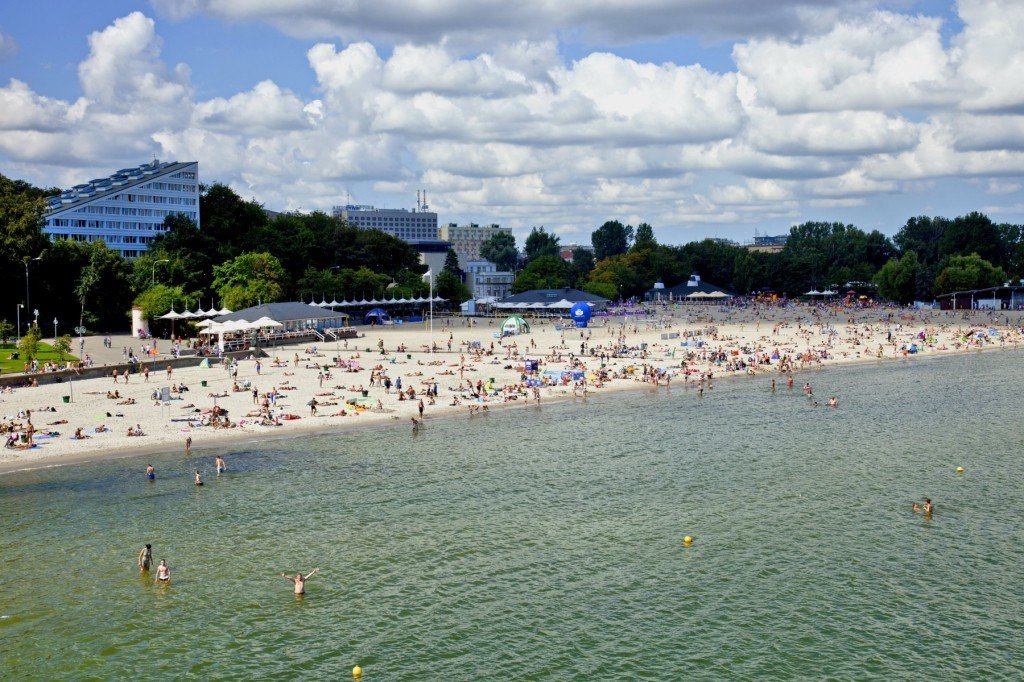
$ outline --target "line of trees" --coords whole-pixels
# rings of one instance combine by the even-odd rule
[[[571,264],[559,257],[559,237],[538,226],[526,239],[513,289],[514,293],[536,288],[577,287],[608,298],[641,296],[660,280],[669,288],[685,280],[695,271],[706,280],[743,294],[766,290],[795,297],[808,290],[843,287],[856,282],[861,289],[875,287],[882,298],[902,303],[931,299],[938,294],[997,285],[1024,276],[1024,228],[1019,225],[993,223],[986,215],[975,212],[952,219],[940,217],[912,217],[891,239],[875,229],[869,232],[845,223],[809,222],[791,227],[785,247],[777,252],[756,252],[724,240],[708,239],[680,245],[659,245],[651,225],[641,222],[635,229],[618,221],[607,221],[591,234],[591,248],[575,248]],[[499,235],[483,245],[481,255],[507,252],[509,235]]]
[[[268,215],[259,203],[244,200],[223,183],[203,186],[200,198],[201,229],[181,214],[166,218],[166,231],[155,239],[146,253],[130,262],[101,242],[49,241],[41,231],[45,199],[60,190],[39,188],[0,175],[0,331],[20,313],[23,331],[33,316],[26,290],[27,270],[33,309],[40,309],[40,325],[58,318],[62,332],[80,323],[91,329],[126,328],[128,309],[137,304],[152,318],[173,308],[219,307],[240,308],[256,303],[290,299],[414,297],[427,295],[428,287],[417,252],[406,242],[376,230],[361,230],[325,213]],[[658,243],[651,224],[633,226],[611,219],[593,231],[590,248],[575,248],[570,262],[562,258],[559,237],[542,227],[533,227],[520,252],[511,233],[496,234],[481,247],[481,255],[503,270],[516,270],[513,292],[537,288],[577,287],[608,298],[642,296],[657,280],[674,287],[696,271],[706,280],[743,294],[766,289],[793,296],[812,288],[845,287],[848,282],[873,283],[882,297],[903,303],[930,299],[936,294],[995,285],[1024,275],[1024,226],[997,223],[977,212],[951,219],[925,216],[911,218],[891,237],[843,223],[809,222],[791,227],[785,248],[775,253],[758,253],[722,240],[707,239],[676,246]],[[470,296],[456,256],[450,251],[444,268],[433,276],[437,294],[457,304]]]

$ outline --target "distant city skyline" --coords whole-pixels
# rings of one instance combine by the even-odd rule
[[[433,5],[392,0],[345,3],[315,0],[257,3],[240,0],[115,0],[87,6],[67,0],[9,4],[0,20],[0,173],[39,185],[65,188],[154,160],[198,160],[204,183],[219,181],[274,210],[325,211],[346,203],[413,209],[417,190],[425,189],[441,223],[496,223],[512,228],[520,244],[532,226],[544,226],[566,242],[589,243],[590,233],[606,220],[653,224],[657,240],[674,244],[711,236],[743,242],[810,220],[846,222],[892,235],[912,216],[984,212],[997,222],[1024,223],[1024,51],[1016,37],[1024,30],[1024,4],[971,0],[775,0],[653,0],[638,11],[634,2],[534,1],[499,5],[461,0]]]

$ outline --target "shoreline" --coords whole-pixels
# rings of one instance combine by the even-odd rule
[[[386,395],[382,388],[369,388],[370,397],[383,403],[383,411],[368,410],[355,419],[330,415],[326,410],[313,418],[302,412],[307,399],[318,393],[346,408],[344,395],[365,387],[371,369],[379,366],[390,376],[401,376],[409,387],[436,382],[440,388],[436,403],[423,413],[426,422],[466,415],[470,404],[489,409],[535,407],[528,393],[508,402],[497,396],[487,403],[468,400],[457,406],[448,404],[466,382],[493,380],[496,388],[520,383],[517,369],[526,353],[517,351],[504,359],[505,343],[525,344],[530,360],[559,354],[561,361],[547,361],[552,370],[567,368],[575,342],[565,338],[579,333],[593,349],[612,339],[638,347],[644,343],[650,354],[645,358],[623,356],[606,360],[609,369],[624,373],[628,366],[667,367],[676,372],[670,383],[696,389],[696,381],[681,371],[714,372],[714,381],[742,379],[766,380],[783,376],[778,362],[757,367],[754,373],[727,370],[711,361],[675,358],[685,339],[704,338],[703,353],[713,347],[732,358],[752,347],[758,353],[782,347],[787,355],[827,348],[829,357],[790,369],[793,375],[873,362],[882,367],[902,358],[907,363],[979,352],[1020,349],[1021,333],[1013,324],[1000,331],[1000,343],[938,350],[946,341],[935,328],[952,339],[979,324],[930,314],[906,330],[904,320],[879,321],[879,311],[866,311],[841,322],[837,319],[805,319],[810,309],[764,311],[681,310],[683,319],[671,319],[667,324],[645,319],[634,324],[561,330],[543,324],[529,334],[491,341],[494,326],[442,328],[432,341],[459,338],[459,349],[431,354],[425,343],[426,329],[372,328],[356,344],[363,348],[333,349],[330,344],[314,344],[274,349],[288,361],[275,367],[267,357],[262,373],[247,371],[237,379],[260,388],[291,389],[279,404],[302,419],[273,427],[250,424],[231,429],[199,428],[170,420],[195,414],[176,412],[173,401],[157,407],[147,395],[164,384],[183,381],[194,387],[187,395],[196,413],[210,402],[199,393],[215,392],[234,417],[251,408],[248,391],[231,392],[232,377],[223,368],[174,370],[174,379],[157,378],[150,386],[135,374],[133,383],[116,385],[125,397],[135,395],[138,401],[122,408],[85,396],[102,395],[113,388],[101,378],[76,382],[76,404],[60,403],[61,385],[22,389],[0,398],[10,417],[10,403],[24,403],[27,395],[54,406],[51,417],[65,417],[59,439],[49,440],[40,448],[21,451],[0,451],[0,475],[183,450],[185,436],[194,437],[193,454],[222,452],[248,442],[260,443],[399,426],[407,429],[416,413],[417,399],[398,401],[394,390]],[[588,399],[625,391],[665,388],[631,376],[607,381],[602,388],[590,388]],[[317,384],[317,370],[334,355],[367,365],[352,373],[335,369],[329,385]],[[899,343],[908,343],[924,330],[936,337],[935,347],[905,358],[895,349]],[[97,420],[115,425],[81,445],[68,436],[76,427]],[[579,399],[571,385],[542,388],[541,405]],[[901,332],[881,359],[870,350],[883,326]],[[139,421],[148,436],[125,439],[116,430]],[[375,335],[387,340],[388,354],[365,353]],[[470,356],[470,343],[488,344],[494,348],[494,355]],[[591,355],[580,355],[590,374],[601,360]],[[669,330],[684,332],[680,337],[666,340],[659,337]],[[26,404],[42,424],[47,412]],[[840,338],[835,330],[845,326],[854,340]],[[460,365],[468,374],[453,387]],[[834,337],[822,342],[825,327],[832,328]],[[716,327],[715,334],[706,339],[703,335],[710,324]],[[986,328],[998,326],[990,316],[981,325]],[[239,367],[254,369],[255,361],[246,360]],[[683,355],[698,349],[692,345],[683,349]],[[95,415],[97,402],[106,417]],[[309,355],[311,345],[323,355]],[[209,386],[199,388],[201,378]]]
[[[216,440],[192,447],[192,455],[222,452],[227,448],[236,449],[243,443],[269,443],[295,440],[300,438],[344,434],[369,430],[383,431],[409,427],[396,416],[395,420],[367,420],[358,424],[350,422],[335,422],[333,426],[321,423],[313,424],[309,422],[291,427],[286,431],[232,431],[219,436]],[[137,448],[126,445],[76,454],[35,459],[19,462],[0,462],[0,477],[16,473],[137,457],[148,455],[168,455],[174,452],[166,443],[154,443]],[[880,367],[898,362],[902,358],[855,358],[839,363],[794,370],[794,376],[874,365]],[[670,387],[632,380],[628,383],[615,384],[599,393],[591,394],[587,399],[603,400],[621,392],[637,393],[644,389],[653,394],[659,394]],[[774,369],[753,375],[733,374],[715,376],[715,381],[726,381],[733,383],[784,375]],[[432,422],[469,416],[458,407],[443,406],[449,408],[426,418]],[[560,405],[585,400],[580,396],[574,396],[566,392],[545,396],[543,403]],[[903,359],[904,363],[929,362],[961,357],[969,352],[924,355],[911,360]],[[523,402],[513,401],[488,405],[490,411],[523,409]],[[1020,348],[978,348],[974,352],[981,353],[1015,351]],[[691,383],[683,383],[683,390],[694,390]],[[528,403],[527,407],[538,408],[536,404]]]

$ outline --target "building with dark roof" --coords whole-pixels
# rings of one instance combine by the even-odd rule
[[[560,289],[544,289],[532,290],[506,297],[495,303],[494,308],[514,310],[541,310],[546,309],[553,312],[561,310],[567,311],[577,302],[588,302],[594,311],[604,310],[610,300],[581,290],[566,288]]]
[[[169,215],[184,214],[200,225],[198,162],[154,162],[123,169],[110,176],[80,184],[48,200],[43,230],[52,240],[67,239],[83,242],[102,241],[126,258],[134,258],[146,251],[154,238],[165,231],[164,220]]]
[[[731,299],[735,297],[734,293],[723,288],[701,280],[697,273],[693,273],[688,281],[667,289],[659,280],[654,287],[645,294],[645,300],[652,301],[684,301],[695,302],[706,301],[713,302],[717,300]]]
[[[349,317],[347,314],[300,302],[277,302],[257,305],[213,318],[214,322],[220,323],[243,320],[253,322],[265,317],[283,324],[281,330],[286,332],[347,326]]]

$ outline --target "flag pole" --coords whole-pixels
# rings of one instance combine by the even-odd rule
[[[429,333],[430,352],[432,356],[434,351],[433,336],[433,279],[432,268],[430,272],[429,301],[429,314],[430,318],[429,325],[430,332]]]

